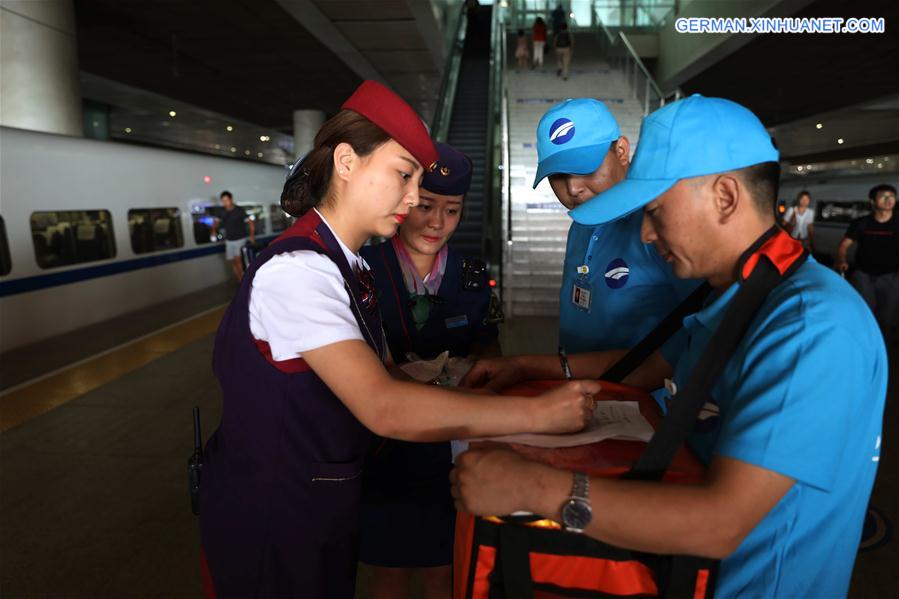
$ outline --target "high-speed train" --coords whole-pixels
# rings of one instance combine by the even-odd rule
[[[233,276],[223,257],[224,244],[210,235],[213,216],[220,208],[219,193],[227,188],[255,222],[258,239],[268,239],[288,226],[289,220],[278,204],[286,170],[282,167],[171,150],[61,136],[0,127],[0,353],[221,283]]]

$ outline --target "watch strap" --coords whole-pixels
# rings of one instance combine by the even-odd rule
[[[575,472],[573,485],[571,493],[571,498],[575,498],[579,499],[588,500],[589,484],[589,478],[585,473],[579,472]]]

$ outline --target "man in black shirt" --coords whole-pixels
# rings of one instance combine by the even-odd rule
[[[872,205],[872,213],[852,221],[838,249],[836,267],[841,272],[848,271],[847,252],[852,243],[858,243],[854,270],[849,280],[870,307],[886,337],[896,323],[896,311],[899,306],[899,220],[894,210],[896,202],[896,188],[890,185],[882,184],[871,189],[869,195]]]
[[[243,208],[235,204],[231,192],[223,191],[220,195],[223,207],[213,226],[213,235],[216,235],[219,227],[224,227],[226,248],[225,252],[226,260],[230,263],[237,281],[241,280],[244,270],[241,255],[241,249],[245,245],[247,236],[247,227],[249,227],[249,240],[251,244],[255,242],[255,224],[247,215]]]

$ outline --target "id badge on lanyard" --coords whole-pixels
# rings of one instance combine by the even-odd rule
[[[588,265],[583,265],[578,268],[579,277],[573,282],[571,301],[578,309],[589,312],[592,299],[592,284],[588,281],[586,276],[589,271]]]
[[[591,261],[595,243],[598,239],[598,232],[599,226],[592,231],[585,256],[582,264],[577,267],[578,276],[574,281],[572,288],[571,302],[580,310],[589,312],[592,304],[593,288],[592,283],[587,279],[590,272],[589,264]]]

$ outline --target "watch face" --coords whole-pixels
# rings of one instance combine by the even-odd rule
[[[562,510],[562,517],[564,526],[568,529],[580,531],[584,529],[590,522],[592,518],[592,510],[590,505],[585,501],[574,499],[570,499],[564,506]]]

